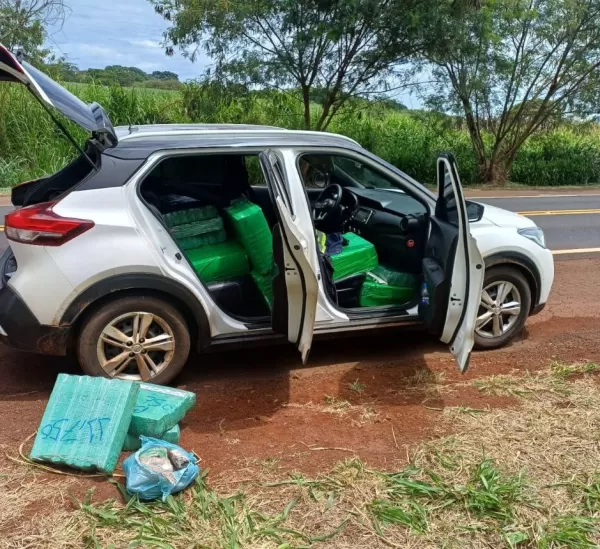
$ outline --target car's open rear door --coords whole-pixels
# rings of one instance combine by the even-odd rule
[[[431,228],[423,262],[424,284],[422,290],[419,311],[429,331],[439,337],[441,341],[448,344],[461,372],[466,371],[474,341],[474,332],[484,276],[484,263],[476,242],[470,232],[466,205],[454,158],[451,154],[443,154],[437,160],[438,194],[435,215],[430,218]]]
[[[316,245],[312,226],[300,226],[298,218],[294,213],[294,208],[286,181],[284,164],[274,151],[267,150],[259,155],[262,168],[268,184],[271,198],[275,207],[278,223],[273,230],[273,245],[274,257],[278,272],[273,281],[274,300],[272,318],[273,331],[287,336],[288,340],[297,346],[302,356],[303,364],[307,361],[312,342],[318,295],[318,274],[310,259],[310,247]]]

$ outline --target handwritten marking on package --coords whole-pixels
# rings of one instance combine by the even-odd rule
[[[143,413],[152,408],[160,408],[167,412],[173,410],[173,406],[166,401],[166,399],[153,396],[146,396],[143,402],[134,408],[134,413],[139,414]]]
[[[104,433],[104,428],[112,419],[108,417],[95,418],[81,419],[76,420],[68,418],[60,418],[49,422],[42,427],[40,431],[43,440],[50,440],[63,442],[67,443],[74,442],[82,438],[89,443],[98,443],[102,442]]]

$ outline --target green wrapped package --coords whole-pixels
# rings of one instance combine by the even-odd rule
[[[254,281],[261,293],[266,303],[270,310],[272,310],[274,297],[273,294],[272,282],[275,275],[275,266],[270,273],[266,274],[262,274],[255,269],[251,271],[251,275]]]
[[[208,220],[218,217],[218,210],[213,206],[210,205],[201,207],[182,210],[164,214],[164,220],[169,227],[172,227],[189,223]]]
[[[180,429],[179,425],[176,425],[157,438],[173,444],[178,444],[180,440]],[[128,433],[125,440],[123,447],[123,451],[134,451],[138,450],[141,446],[141,441],[138,435],[133,435]]]
[[[224,242],[205,246],[186,251],[186,255],[201,281],[205,283],[228,280],[237,276],[248,274],[250,270],[247,256],[243,248],[235,241],[229,240]]]
[[[200,247],[225,242],[227,239],[227,234],[224,228],[223,229],[195,236],[185,238],[177,239],[177,242],[182,250],[189,250]]]
[[[369,271],[377,266],[378,262],[377,254],[374,245],[354,233],[345,233],[343,236],[348,243],[343,248],[341,253],[330,256],[333,266],[334,272],[333,277],[335,281],[351,275]]]
[[[412,274],[395,271],[379,265],[371,271],[367,273],[366,279],[362,286],[359,298],[359,303],[361,307],[371,307],[406,303],[414,299],[417,294],[419,283],[418,278]]]
[[[246,251],[254,270],[264,274],[270,273],[273,266],[272,235],[264,215],[260,207],[243,198],[236,201],[229,207],[224,210],[236,237]]]
[[[215,217],[215,218],[178,225],[171,228],[171,234],[177,239],[181,239],[196,236],[207,234],[224,230],[224,225],[221,217]]]

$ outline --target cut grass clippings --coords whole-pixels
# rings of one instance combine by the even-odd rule
[[[339,464],[330,472],[311,479],[298,472],[283,474],[277,466],[240,470],[238,478],[254,480],[236,481],[234,474],[211,485],[203,475],[192,488],[164,503],[145,503],[125,495],[126,502],[93,503],[90,499],[78,503],[76,509],[68,513],[58,504],[54,522],[51,513],[35,524],[35,536],[46,541],[38,546],[64,547],[255,548],[290,549],[304,547],[353,548],[399,547],[404,548],[492,548],[588,549],[600,545],[600,393],[594,373],[599,368],[593,363],[570,365],[553,363],[546,372],[513,376],[494,376],[473,382],[480,391],[517,397],[519,406],[505,409],[447,408],[442,416],[444,430],[456,433],[420,445],[402,471],[387,472],[372,470],[356,457]],[[0,517],[9,510],[3,508],[10,504],[11,529],[3,529],[2,547],[36,546],[26,534],[27,526],[13,523],[18,514],[18,490],[8,490],[9,503],[1,503]],[[57,485],[42,483],[42,492],[52,501],[57,502]],[[23,466],[19,471],[22,476],[34,474]],[[33,489],[29,482],[23,489]]]

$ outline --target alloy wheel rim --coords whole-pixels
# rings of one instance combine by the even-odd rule
[[[118,316],[105,326],[100,335],[97,345],[97,356],[101,367],[107,377],[138,381],[149,381],[168,368],[173,358],[175,347],[175,340],[173,332],[167,322],[159,316],[148,312],[132,312]]]
[[[516,286],[510,282],[506,281],[495,281],[486,286],[482,291],[480,305],[476,322],[475,329],[476,333],[480,336],[490,339],[499,337],[503,335],[513,327],[517,321],[521,312],[521,298],[520,293]]]

